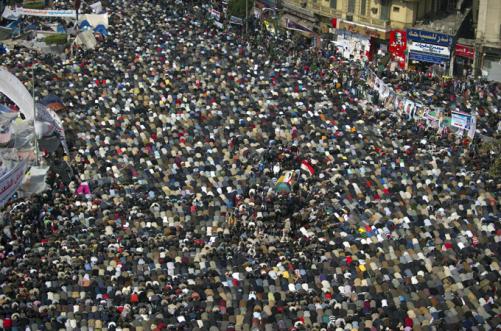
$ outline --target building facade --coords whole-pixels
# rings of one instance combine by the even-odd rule
[[[462,4],[464,0],[282,0],[283,8],[287,22],[292,21],[297,18],[297,23],[305,25],[310,33],[330,34],[334,35],[335,42],[343,56],[355,59],[364,57],[371,60],[377,55],[388,55],[403,68],[407,66],[406,54],[410,54],[407,48],[407,30],[418,25],[424,26],[427,31],[439,32],[442,27],[434,27],[432,23],[435,18],[445,13],[455,13],[457,6]],[[414,60],[435,60],[438,58],[431,56],[414,56]],[[423,43],[414,43],[414,48],[423,46]],[[447,34],[455,36],[457,29]],[[410,40],[411,45],[416,40]]]
[[[475,61],[477,72],[490,80],[501,81],[501,0],[477,0],[474,4],[474,17],[477,17],[476,32],[476,54]]]
[[[405,39],[405,30],[415,25],[417,21],[425,20],[444,7],[450,1],[438,0],[282,0],[285,21],[282,25],[287,26],[292,21],[306,27],[306,33],[334,34],[338,48],[342,50],[344,56],[356,59],[364,57],[371,59],[378,54],[382,55],[397,49],[396,55],[392,54],[392,58],[400,59],[400,65],[404,66],[402,47],[396,46],[392,37],[398,36],[397,43]]]

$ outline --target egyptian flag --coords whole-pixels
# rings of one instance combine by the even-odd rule
[[[310,163],[308,161],[304,160],[303,160],[301,164],[301,170],[302,170],[308,174],[309,176],[313,176],[315,173],[314,169]]]

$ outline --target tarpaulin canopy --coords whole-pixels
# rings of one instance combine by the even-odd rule
[[[81,16],[81,18],[80,22],[87,21],[90,25],[91,26],[97,26],[101,24],[108,28],[109,24],[109,21],[108,14],[104,13],[106,14],[85,14]]]
[[[97,43],[96,39],[92,31],[90,30],[80,32],[74,42],[78,45],[82,45],[85,49],[93,49],[96,47]]]
[[[0,68],[0,93],[4,94],[20,108],[20,110],[28,121],[33,120],[34,114],[34,103],[32,97],[26,88],[18,78],[13,75],[8,71],[6,69]]]

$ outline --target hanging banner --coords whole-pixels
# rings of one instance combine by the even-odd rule
[[[76,18],[76,11],[74,10],[53,10],[37,9],[32,9],[19,7],[11,10],[17,13],[14,15],[25,16],[48,17],[57,17]]]
[[[388,49],[391,55],[391,60],[398,62],[401,69],[405,68],[406,55],[407,43],[407,39],[406,32],[402,30],[394,30],[390,32],[390,41]]]
[[[0,93],[2,93],[6,96],[19,107],[20,111],[24,114],[26,120],[33,120],[34,114],[34,104],[33,99],[31,95],[23,84],[20,80],[5,69],[0,68]]]
[[[22,160],[19,164],[17,164],[14,168],[3,175],[0,179],[0,207],[4,206],[20,186],[23,180],[27,164],[26,160]]]

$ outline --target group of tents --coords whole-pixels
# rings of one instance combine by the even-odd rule
[[[34,35],[36,40],[50,44],[67,44],[71,38],[68,37],[76,35],[75,41],[88,48],[95,48],[95,39],[109,36],[108,25],[108,14],[104,12],[101,3],[98,2],[90,6],[93,10],[93,14],[84,14],[77,17],[76,10],[61,10],[29,9],[22,7],[12,7],[6,6],[2,14],[2,18],[10,22],[4,26],[0,26],[0,41]],[[26,17],[45,18],[44,20],[27,20]],[[82,38],[78,38],[81,33],[86,35]],[[92,42],[81,42],[89,39]]]

